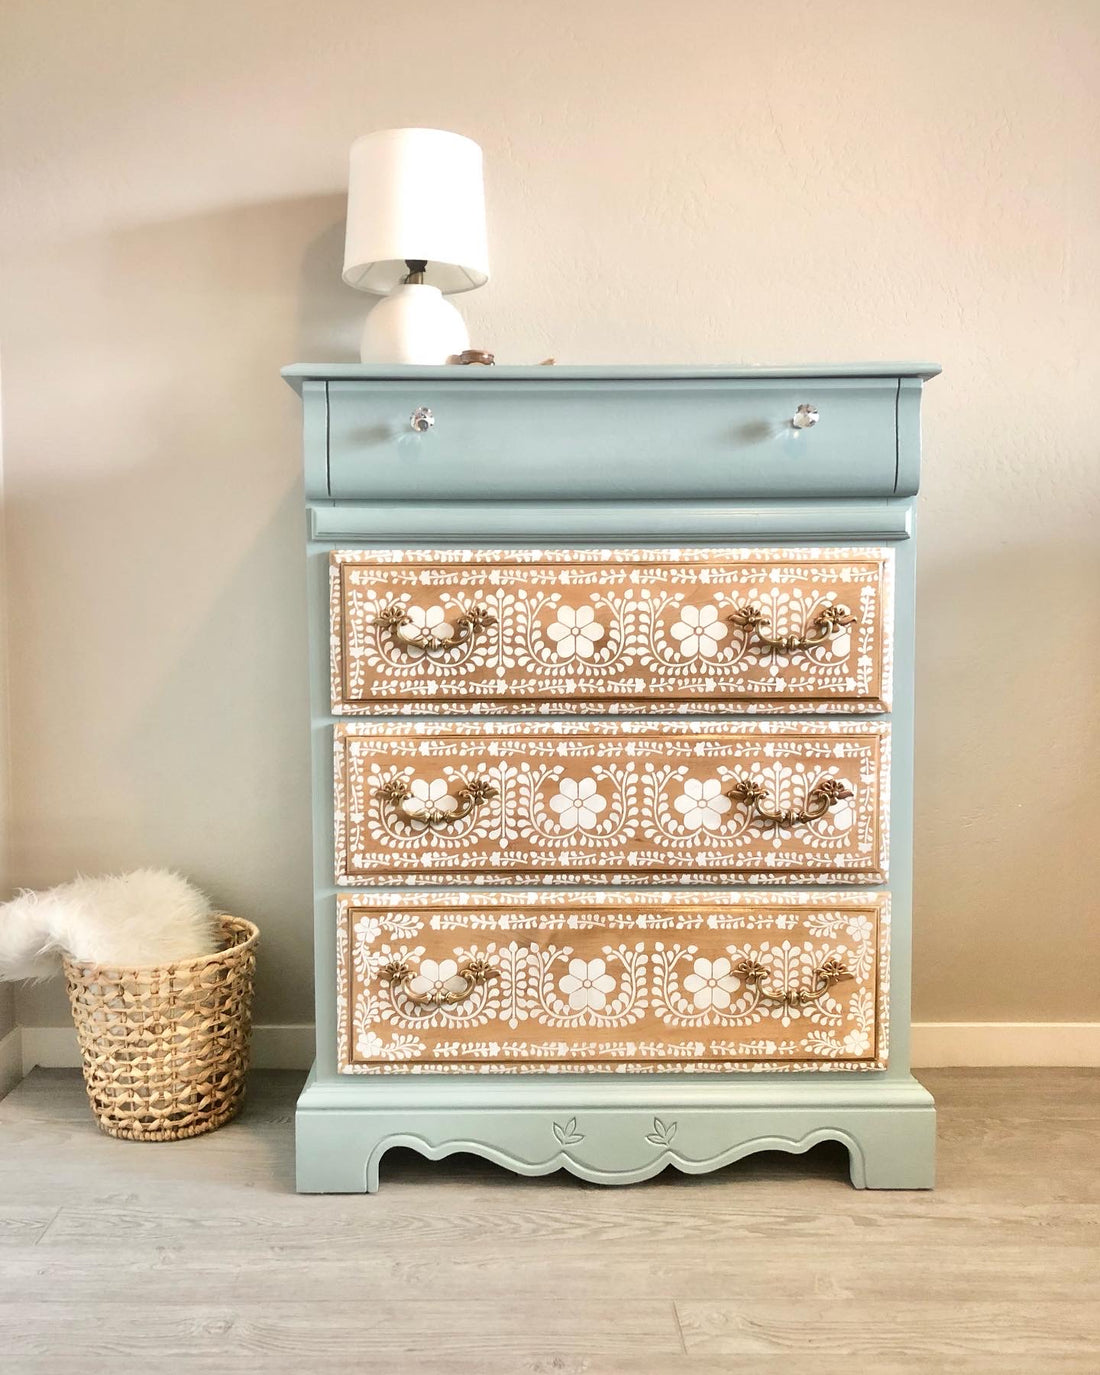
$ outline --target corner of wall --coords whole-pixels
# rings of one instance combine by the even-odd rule
[[[8,880],[7,844],[9,820],[8,796],[9,789],[7,654],[6,577],[4,522],[6,511],[3,501],[3,423],[2,390],[0,390],[0,887],[5,897]],[[16,1024],[14,990],[10,985],[0,983],[0,1097],[10,1090],[22,1075],[21,1037]]]
[[[0,1034],[0,1100],[13,1089],[24,1076],[22,1034],[20,1028],[14,1025],[4,1034]],[[10,987],[6,992],[11,993]]]

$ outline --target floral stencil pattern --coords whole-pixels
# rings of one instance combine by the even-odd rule
[[[438,995],[446,991],[449,985],[458,979],[458,960],[448,958],[438,961],[424,957],[419,963],[416,975],[409,980],[408,986],[410,991],[418,995],[434,994]]]
[[[457,809],[458,800],[450,795],[447,782],[442,779],[427,780],[423,778],[413,778],[410,783],[410,794],[402,805],[404,811],[413,818],[435,809],[444,812],[452,812]],[[417,830],[423,830],[422,825],[418,823]]]
[[[598,794],[596,780],[590,777],[579,779],[565,778],[560,781],[558,792],[550,799],[550,808],[557,814],[562,829],[568,831],[579,829],[588,830],[595,826],[601,812],[607,808],[607,801]]]
[[[408,624],[397,633],[404,642],[402,651],[412,662],[422,658],[426,651],[411,641],[418,636],[427,635],[441,639],[448,639],[454,632],[453,617],[449,621],[447,613],[441,605],[424,606],[413,602],[407,608]]]
[[[713,830],[722,824],[733,803],[723,792],[723,779],[717,778],[700,779],[690,778],[684,783],[684,791],[674,801],[675,810],[681,814],[684,826],[693,831],[702,828]]]
[[[861,712],[887,709],[890,691],[893,554],[888,548],[762,549],[467,550],[337,550],[330,558],[332,702],[334,714],[478,712],[581,712],[597,707],[620,714],[668,711]],[[839,603],[848,608],[855,620],[813,647],[790,652],[771,649],[755,632],[731,625],[729,617],[748,605],[760,610],[772,638],[801,634],[824,609]],[[481,608],[488,619],[458,645],[428,654],[399,640],[379,623],[383,611],[396,605],[405,608],[416,629],[447,639],[466,610]]]
[[[564,659],[580,658],[589,660],[593,655],[597,642],[605,636],[604,628],[596,621],[594,609],[587,604],[575,608],[564,606],[559,608],[555,621],[547,628],[547,636],[554,643],[558,656]]]
[[[694,960],[692,972],[683,979],[683,989],[691,994],[694,1006],[702,1011],[712,1007],[722,1011],[730,1006],[732,992],[737,990],[741,981],[733,975],[731,962],[725,955],[713,960],[700,956]]]
[[[547,1072],[600,1069],[633,1073],[665,1066],[706,1071],[763,1068],[872,1068],[886,1064],[888,901],[884,893],[828,895],[806,894],[631,894],[564,892],[409,894],[401,898],[366,894],[340,899],[338,960],[340,1067],[347,1072]],[[475,959],[493,974],[457,1003],[428,1007],[411,1002],[384,973],[394,960],[407,965],[413,992],[439,991]],[[826,985],[817,972],[825,966],[844,972]]]
[[[471,883],[518,884],[542,875],[566,882],[716,882],[742,876],[751,882],[880,882],[887,854],[888,725],[877,723],[619,723],[340,723],[335,730],[336,871],[339,883],[442,884],[461,874]],[[805,807],[814,789],[831,780],[852,793],[813,819],[790,824],[767,819],[754,804],[729,796],[739,779],[752,780],[772,811],[793,812]],[[411,800],[447,813],[473,781],[486,789],[481,800],[452,823],[428,825],[386,800],[390,788],[409,785]]]
[[[601,1010],[606,1006],[608,993],[613,992],[617,985],[614,977],[607,973],[605,960],[600,957],[590,960],[570,959],[568,971],[559,981],[559,988],[567,996],[570,1008],[575,1011],[585,1009]]]
[[[680,611],[680,619],[671,625],[669,633],[678,642],[684,654],[689,657],[711,658],[717,654],[719,646],[729,633],[728,627],[722,622],[720,609],[713,605],[699,607],[685,604]]]

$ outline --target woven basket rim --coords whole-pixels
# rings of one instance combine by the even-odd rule
[[[164,971],[169,974],[178,971],[196,971],[209,964],[223,961],[227,955],[236,955],[245,951],[256,943],[260,934],[258,926],[248,920],[225,913],[217,913],[223,929],[248,932],[245,939],[205,956],[199,956],[166,964],[125,965],[111,964],[98,964],[63,955],[62,960],[65,969],[80,973],[81,978],[93,977],[96,972],[108,973],[118,979],[127,975],[138,974],[146,975],[153,971]]]

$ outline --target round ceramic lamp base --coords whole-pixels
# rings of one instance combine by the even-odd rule
[[[364,364],[389,363],[431,365],[443,365],[469,347],[469,336],[461,315],[436,287],[420,284],[401,284],[376,303],[367,314],[361,341],[361,359]]]

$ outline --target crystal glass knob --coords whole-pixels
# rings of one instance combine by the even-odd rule
[[[432,410],[425,406],[419,406],[410,414],[410,425],[413,431],[423,433],[431,429],[435,422]]]
[[[801,430],[811,427],[818,422],[819,414],[817,407],[811,404],[803,403],[798,406],[791,422],[794,428]]]

